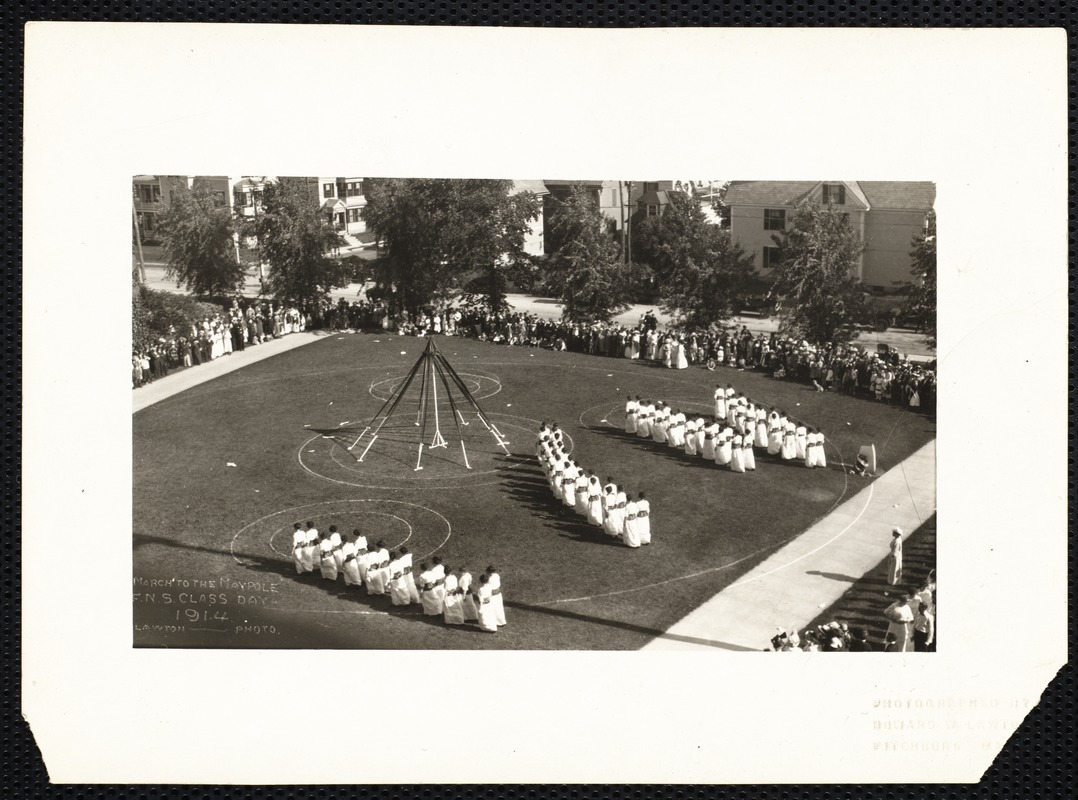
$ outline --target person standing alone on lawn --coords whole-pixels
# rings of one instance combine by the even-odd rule
[[[897,527],[892,530],[892,540],[890,544],[890,553],[888,557],[888,583],[893,586],[898,584],[902,577],[903,562],[902,545],[902,530]]]

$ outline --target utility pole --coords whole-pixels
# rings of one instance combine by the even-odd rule
[[[132,214],[134,231],[136,240],[139,268],[140,282],[145,286],[146,280],[144,257],[137,214],[134,204],[132,202]]]
[[[632,181],[625,181],[625,205],[626,209],[625,224],[624,228],[625,232],[626,249],[626,265],[632,265],[631,244],[631,226],[632,206],[631,199]]]

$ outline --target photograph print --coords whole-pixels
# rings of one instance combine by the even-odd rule
[[[139,175],[132,178],[133,646],[146,648],[842,651],[934,652],[936,648],[936,185],[909,181],[581,180]]]

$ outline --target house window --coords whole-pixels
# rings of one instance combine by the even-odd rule
[[[151,213],[144,213],[142,216],[143,230],[148,233],[152,232],[155,227],[155,214]]]
[[[352,197],[362,195],[361,183],[357,182],[349,182],[345,184],[345,197]]]
[[[824,184],[822,199],[824,205],[834,204],[835,205],[845,205],[845,186],[841,184]]]
[[[152,185],[152,196],[153,202],[160,202],[161,196],[161,190],[159,185]]]
[[[357,208],[353,209],[348,209],[347,214],[347,221],[350,223],[358,223],[360,220],[360,209]]]
[[[765,209],[764,214],[764,230],[776,230],[781,231],[785,229],[785,209]]]
[[[764,246],[762,255],[763,267],[765,269],[775,269],[779,264],[781,259],[780,256],[780,248],[776,247],[772,247]]]
[[[140,197],[142,201],[147,203],[152,202],[152,187],[149,185],[140,185]]]
[[[658,204],[646,204],[646,213],[648,217],[657,216],[659,215],[659,208]]]
[[[332,198],[335,196],[334,192],[335,188],[333,183],[324,183],[323,186],[323,194],[324,198]]]

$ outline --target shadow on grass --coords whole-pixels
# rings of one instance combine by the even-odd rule
[[[555,498],[546,479],[540,471],[534,469],[529,472],[518,472],[506,477],[502,483],[502,491],[543,520],[544,526],[560,531],[560,536],[594,544],[621,545],[620,540],[608,535],[600,528],[587,522],[584,517]]]

